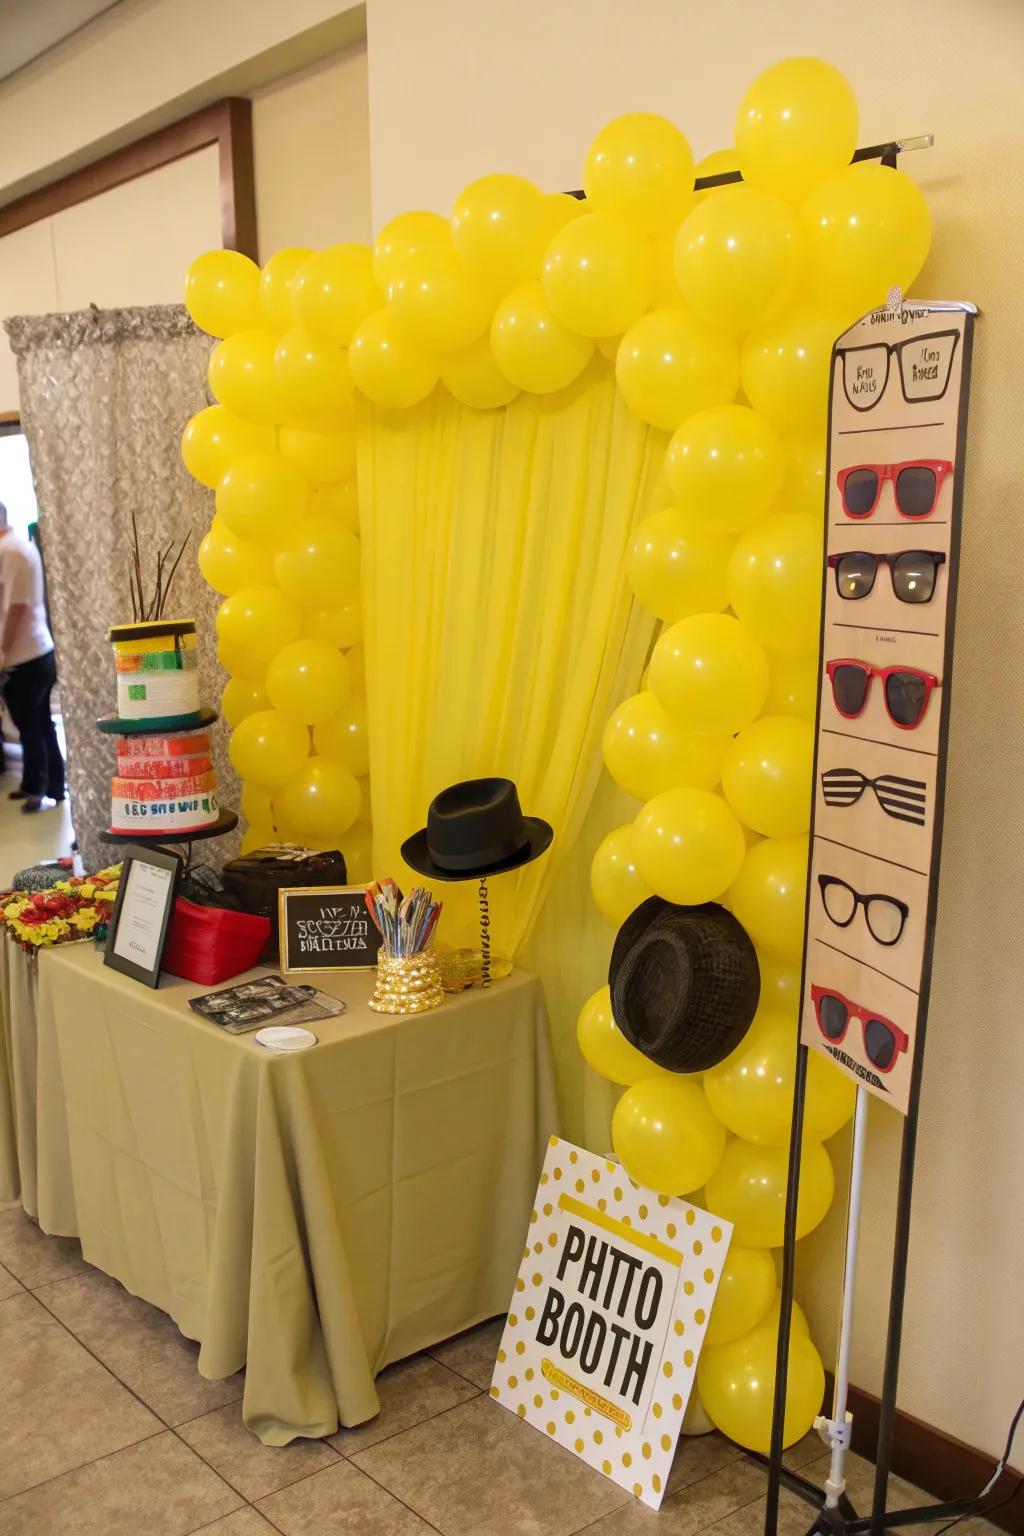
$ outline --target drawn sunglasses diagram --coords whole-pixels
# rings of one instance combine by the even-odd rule
[[[885,394],[890,377],[892,360],[895,356],[904,401],[908,404],[931,402],[942,399],[946,392],[959,339],[959,331],[951,329],[937,331],[924,336],[908,337],[894,344],[881,341],[837,350],[842,362],[842,377],[844,392],[851,407],[859,412],[870,411],[878,405]]]

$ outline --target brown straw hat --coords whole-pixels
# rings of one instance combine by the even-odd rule
[[[655,896],[641,903],[622,925],[614,943],[609,974],[613,1018],[625,1037],[660,1067],[677,1072],[697,1072],[714,1066],[732,1052],[746,1034],[759,1002],[760,976],[754,946],[740,923],[721,905],[677,906]]]

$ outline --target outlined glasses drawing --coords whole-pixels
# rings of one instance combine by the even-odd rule
[[[858,803],[866,789],[872,790],[881,809],[892,818],[920,826],[925,825],[926,797],[926,782],[886,773],[871,780],[858,769],[847,767],[836,767],[822,772],[821,777],[823,797],[827,806],[834,808],[848,808]]]
[[[878,405],[885,393],[889,380],[892,360],[895,355],[904,401],[909,404],[937,401],[945,395],[959,339],[959,330],[949,329],[904,339],[893,343],[881,341],[837,350],[841,359],[844,392],[851,408],[864,413]]]
[[[866,926],[873,939],[880,945],[891,947],[899,942],[909,915],[909,907],[901,899],[882,893],[860,893],[839,877],[820,873],[817,878],[822,904],[828,918],[836,927],[847,928],[852,924],[859,907],[863,910]]]
[[[938,570],[947,558],[943,552],[914,550],[888,554],[860,551],[831,554],[826,563],[835,573],[835,587],[840,598],[853,601],[865,598],[873,591],[879,566],[888,566],[894,596],[903,603],[921,604],[930,602],[934,594]]]
[[[901,517],[908,520],[922,520],[931,516],[936,508],[944,481],[953,472],[951,461],[922,459],[883,464],[859,464],[839,470],[837,476],[843,511],[848,518],[860,520],[871,517],[878,506],[884,484],[891,480],[896,508]]]
[[[821,1033],[830,1043],[838,1045],[845,1039],[851,1020],[855,1018],[861,1023],[865,1057],[880,1072],[887,1072],[893,1069],[899,1055],[908,1050],[909,1038],[905,1032],[882,1015],[855,1004],[835,990],[812,984],[811,991],[816,1019]]]

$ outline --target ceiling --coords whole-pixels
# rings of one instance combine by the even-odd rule
[[[120,0],[0,0],[0,81],[5,79],[82,28],[102,13],[112,8]]]

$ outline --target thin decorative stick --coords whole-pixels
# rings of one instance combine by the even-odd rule
[[[191,537],[191,528],[187,533],[168,576],[160,606],[155,616],[159,618],[163,616],[163,606],[170,592],[171,586],[179,564]]]

